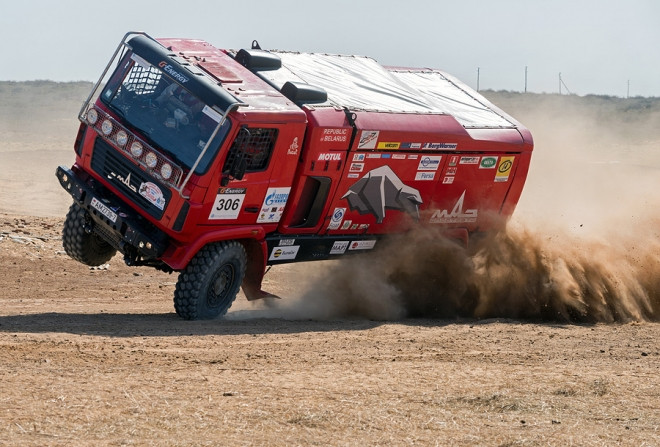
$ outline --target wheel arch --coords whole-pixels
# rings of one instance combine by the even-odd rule
[[[232,228],[216,230],[204,233],[192,242],[184,245],[173,242],[170,246],[163,254],[162,261],[168,265],[174,270],[179,271],[183,270],[189,263],[192,258],[205,246],[213,243],[234,240],[238,241],[243,244],[248,254],[255,254],[254,243],[262,250],[261,257],[265,258],[267,255],[267,246],[265,240],[266,233],[262,226],[249,226],[248,227]]]
[[[251,226],[247,227],[224,229],[203,234],[192,243],[184,246],[173,246],[164,253],[163,261],[173,269],[179,271],[184,270],[191,260],[201,249],[209,244],[225,241],[233,240],[243,244],[247,257],[246,271],[243,283],[243,289],[248,300],[261,298],[265,294],[260,290],[267,263],[268,249],[265,239],[266,233],[262,226]]]

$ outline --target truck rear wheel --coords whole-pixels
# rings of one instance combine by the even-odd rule
[[[90,225],[90,217],[86,211],[74,202],[70,207],[65,220],[62,235],[62,240],[63,246],[67,254],[72,258],[86,265],[93,266],[97,266],[107,263],[116,253],[116,249],[94,233],[89,231]]]
[[[185,269],[180,273],[174,295],[174,306],[177,314],[186,320],[212,319],[225,314],[235,299],[245,275],[247,257],[244,247],[236,241],[230,241],[207,245],[196,254]]]

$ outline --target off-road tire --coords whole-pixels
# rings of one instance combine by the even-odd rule
[[[174,306],[177,314],[187,320],[211,319],[224,315],[230,307],[235,299],[244,277],[246,268],[247,258],[244,247],[236,241],[227,241],[207,245],[195,255],[187,266],[179,275],[174,296]]]
[[[63,226],[62,239],[63,246],[67,254],[72,258],[86,265],[93,266],[98,266],[106,263],[115,255],[117,250],[97,235],[92,232],[88,232],[90,217],[86,211],[74,202],[70,207]]]

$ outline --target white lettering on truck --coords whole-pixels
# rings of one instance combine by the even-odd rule
[[[159,67],[161,68],[173,78],[178,81],[182,83],[185,83],[189,81],[189,78],[175,70],[171,65],[164,61],[159,62]]]
[[[318,157],[318,161],[341,161],[341,153],[320,153]]]

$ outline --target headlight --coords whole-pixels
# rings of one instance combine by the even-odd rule
[[[98,118],[98,114],[96,110],[92,108],[87,111],[86,119],[87,121],[90,125],[94,125],[97,122]]]
[[[101,128],[103,134],[107,136],[109,136],[112,132],[113,128],[112,123],[108,120],[107,119],[103,121]]]
[[[170,164],[168,163],[164,163],[160,170],[162,178],[166,180],[167,180],[171,177],[172,173],[172,168]]]
[[[145,162],[148,167],[152,169],[156,167],[157,163],[158,160],[156,155],[152,152],[148,152],[145,157]]]
[[[143,147],[141,143],[136,141],[135,140],[130,147],[130,151],[133,157],[137,158],[141,157],[141,156],[143,152]]]
[[[122,130],[118,132],[116,136],[116,140],[117,144],[121,147],[125,146],[128,140],[128,137],[125,131]]]

